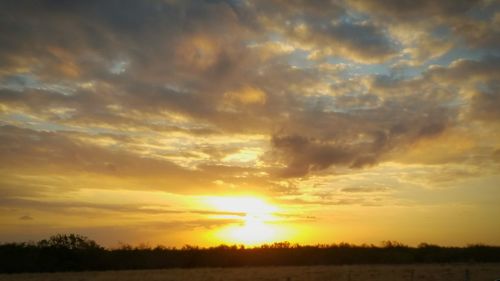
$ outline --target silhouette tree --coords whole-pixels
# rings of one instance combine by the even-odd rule
[[[55,248],[73,250],[83,250],[100,249],[104,249],[93,240],[91,240],[84,236],[76,234],[57,234],[52,236],[46,240],[44,239],[38,242],[38,246],[42,248]]]

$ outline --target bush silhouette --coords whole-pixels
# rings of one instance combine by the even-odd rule
[[[383,242],[382,246],[368,245],[356,245],[345,243],[327,245],[323,244],[311,246],[305,246],[283,242],[263,245],[259,247],[247,248],[241,245],[224,245],[208,248],[187,245],[179,249],[159,246],[153,248],[146,245],[135,247],[128,245],[115,249],[108,249],[101,246],[84,236],[76,234],[58,234],[35,243],[12,243],[0,244],[0,272],[6,273],[19,272],[43,272],[66,271],[142,269],[153,269],[179,267],[223,267],[246,266],[307,265],[362,264],[438,263],[489,262],[500,262],[500,247],[496,246],[476,245],[470,245],[466,247],[444,247],[423,243],[416,247],[411,247],[398,242],[390,241]]]

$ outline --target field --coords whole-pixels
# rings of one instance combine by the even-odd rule
[[[351,266],[267,267],[225,268],[170,269],[162,270],[110,271],[94,272],[22,274],[0,274],[0,281],[88,281],[92,280],[99,281],[112,281],[116,280],[131,281],[175,281],[179,280],[200,281],[224,281],[228,280],[241,281],[314,281],[324,280],[359,281],[363,280],[378,281],[415,281],[419,280],[432,281],[460,281],[464,280],[475,281],[492,281],[500,279],[500,264],[489,264],[455,265],[445,264],[443,265],[361,265]]]

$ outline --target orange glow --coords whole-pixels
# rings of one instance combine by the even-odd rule
[[[241,224],[235,224],[222,228],[216,232],[216,236],[225,243],[234,244],[257,245],[285,239],[284,230],[272,222],[277,222],[278,218],[273,214],[280,209],[261,199],[254,197],[211,197],[207,199],[208,204],[218,211],[232,213],[240,213],[244,214]]]

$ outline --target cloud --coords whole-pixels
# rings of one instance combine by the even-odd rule
[[[387,60],[396,54],[396,44],[378,28],[372,25],[347,23],[340,22],[335,24],[327,25],[323,23],[317,26],[313,23],[302,23],[288,31],[287,35],[298,40],[306,46],[311,45],[313,52],[312,57],[317,58],[331,55],[349,58],[355,61],[366,62],[379,62]]]
[[[385,61],[397,54],[397,44],[388,36],[384,29],[365,21],[357,20],[352,20],[344,4],[339,1],[318,2],[314,1],[270,1],[258,8],[258,16],[263,26],[279,33],[292,43],[296,48],[305,49],[311,52],[310,58],[318,59],[330,56],[338,56],[360,62],[371,63]]]
[[[301,195],[307,188],[303,182],[309,178],[354,173],[387,162],[430,164],[457,163],[492,157],[497,142],[491,129],[497,123],[499,60],[495,50],[498,18],[496,6],[487,1],[179,1],[63,2],[58,1],[8,2],[0,4],[0,100],[1,194],[40,196],[49,190],[77,190],[85,187],[160,190],[176,193],[205,193],[256,191],[284,195]],[[483,142],[466,141],[453,135],[472,127],[473,122],[481,123]],[[455,146],[454,154],[445,150],[457,139],[467,148]],[[252,151],[251,161],[239,161],[245,151]],[[475,161],[473,165],[492,165],[487,161]]]
[[[466,0],[460,1],[447,0],[438,2],[430,0],[416,2],[408,1],[386,0],[367,1],[361,0],[352,1],[352,6],[371,14],[379,14],[386,17],[389,17],[388,20],[409,21],[416,21],[422,18],[445,17],[461,16],[466,12],[475,6],[479,5],[482,1],[470,1]]]
[[[142,158],[126,152],[109,150],[103,149],[93,145],[87,145],[81,142],[69,138],[60,133],[46,132],[41,132],[9,126],[3,126],[1,132],[2,144],[1,148],[4,156],[1,163],[3,168],[13,167],[17,165],[36,166],[45,166],[49,172],[51,168],[73,169],[98,173],[125,173],[129,175],[140,174],[146,175],[160,173],[166,174],[169,170],[176,175],[183,169],[166,161]]]
[[[144,116],[154,116],[155,112],[173,111],[180,115],[166,115],[186,123],[167,126],[169,132],[188,132],[192,134],[220,134],[227,131],[243,133],[250,131],[274,135],[270,144],[276,149],[279,162],[291,164],[284,176],[304,176],[311,172],[321,171],[333,166],[346,166],[355,168],[368,167],[386,159],[388,152],[405,148],[422,138],[430,138],[438,136],[455,124],[458,114],[457,107],[450,106],[459,95],[443,88],[454,82],[460,82],[453,87],[489,80],[496,75],[495,57],[477,61],[459,60],[446,67],[432,67],[418,79],[400,79],[389,76],[376,76],[371,80],[361,77],[355,80],[338,82],[343,86],[331,87],[336,96],[323,94],[305,95],[301,91],[321,78],[321,72],[314,70],[300,70],[279,66],[272,69],[274,75],[258,81],[265,92],[259,88],[246,86],[235,92],[218,92],[222,101],[229,99],[233,106],[231,111],[220,111],[216,108],[220,101],[197,102],[200,94],[196,92],[185,92],[181,89],[152,86],[138,81],[125,84],[125,92],[110,91],[106,97],[95,91],[80,90],[71,95],[63,95],[50,91],[42,93],[37,90],[25,90],[21,92],[3,89],[1,97],[2,101],[12,107],[28,108],[30,113],[41,116],[55,114],[64,115],[58,119],[52,119],[63,123],[73,119],[96,124],[103,122],[110,125],[125,124],[133,125],[135,129],[155,129],[160,127],[144,124]],[[252,110],[247,106],[240,108],[234,106],[246,102],[260,107]],[[199,128],[192,127],[202,119],[207,126]],[[45,103],[54,110],[48,112],[38,105]],[[137,116],[123,113],[126,111],[138,112]],[[284,83],[291,74],[292,83]],[[144,91],[143,95],[135,95],[135,91]],[[167,164],[154,160],[159,166]],[[74,111],[69,111],[64,108],[78,108]],[[179,170],[186,174],[194,172]],[[210,155],[215,155],[210,148]]]
[[[496,149],[493,153],[492,156],[495,162],[500,162],[500,149]]]
[[[303,199],[299,198],[287,199],[280,200],[281,203],[286,204],[306,206],[350,206],[354,205],[375,207],[376,206],[383,206],[385,202],[380,202],[380,198],[363,198],[359,197],[355,198],[349,198],[344,198],[320,199]]]
[[[0,129],[0,136],[1,142],[0,149],[3,155],[0,165],[3,174],[7,176],[10,171],[17,171],[27,175],[46,175],[55,174],[79,176],[86,174],[93,174],[96,178],[105,177],[117,183],[121,182],[129,187],[163,189],[174,191],[201,189],[209,187],[217,187],[212,182],[223,175],[211,175],[199,170],[190,170],[179,166],[169,161],[146,157],[125,151],[102,147],[71,138],[61,133],[45,132],[40,132],[3,125]],[[101,184],[95,188],[101,188],[105,186]],[[98,180],[93,184],[98,184]]]
[[[277,174],[286,177],[302,177],[325,170],[331,167],[344,167],[359,168],[372,166],[382,161],[401,159],[397,155],[405,155],[405,151],[412,151],[426,140],[440,142],[451,139],[445,135],[465,129],[462,117],[467,116],[485,121],[494,122],[499,119],[495,117],[495,77],[497,77],[496,57],[485,57],[480,60],[458,60],[447,66],[431,67],[420,76],[413,78],[397,78],[390,76],[374,76],[372,80],[365,82],[367,92],[343,94],[334,97],[319,99],[313,106],[294,113],[289,123],[273,135],[272,142],[271,159],[276,160],[282,167]],[[432,157],[418,154],[421,161],[442,156],[440,161],[466,161],[464,157],[457,157],[444,152],[435,151]],[[461,153],[483,154],[491,149],[473,152],[467,148],[467,152],[460,148]],[[350,88],[349,82],[345,82],[346,86]]]
[[[334,164],[341,165],[354,165],[354,161],[357,165],[361,165],[364,160],[356,159],[356,155],[348,149],[349,148],[333,144],[324,143],[303,137],[294,135],[295,136],[277,136],[273,138],[273,147],[282,152],[281,157],[285,158],[286,167],[280,174],[285,177],[299,177],[307,175],[308,173],[312,171],[325,169]]]
[[[392,151],[408,147],[420,139],[435,138],[447,130],[453,124],[453,120],[456,116],[456,111],[445,108],[436,108],[414,94],[397,100],[388,100],[375,109],[355,109],[347,113],[323,112],[309,112],[296,120],[285,131],[274,136],[272,140],[273,154],[285,167],[279,174],[286,177],[298,177],[305,176],[309,173],[325,170],[331,166],[341,166],[355,168],[368,167],[389,159],[384,158]]]
[[[500,119],[500,113],[498,109],[500,105],[500,84],[497,80],[489,83],[483,86],[481,90],[476,91],[471,98],[470,111],[470,116],[474,119],[485,121],[494,122],[498,122]]]
[[[9,197],[0,198],[3,208],[15,208],[26,209],[44,212],[61,213],[77,215],[90,214],[99,214],[103,217],[105,213],[128,215],[174,215],[191,214],[207,216],[224,216],[243,217],[247,214],[243,212],[213,211],[215,210],[194,210],[173,208],[170,206],[146,205],[137,204],[99,203],[76,201],[53,201],[41,200],[25,199]],[[18,219],[22,220],[34,220],[31,216],[24,215]]]
[[[229,212],[219,211],[201,210],[192,210],[194,211],[189,211],[190,213],[206,215],[214,215],[231,216],[235,216],[242,217],[246,216],[246,213],[242,212]]]
[[[381,192],[385,192],[389,190],[388,188],[384,187],[348,187],[346,188],[342,188],[341,190],[342,192],[353,193],[364,193]]]
[[[500,67],[497,66],[500,61],[500,56],[485,56],[478,60],[458,59],[452,62],[448,67],[436,66],[428,70],[427,74],[430,78],[447,82],[464,82],[469,81],[473,82],[486,81],[493,79],[500,74]]]
[[[360,0],[348,2],[348,7],[366,16],[372,22],[388,30],[391,37],[401,44],[403,53],[411,56],[408,61],[417,65],[442,56],[449,52],[455,51],[466,46],[494,52],[498,49],[498,28],[495,28],[497,4],[491,1],[448,1],[422,1],[414,2],[385,0],[375,1]]]
[[[34,220],[34,218],[30,216],[26,215],[19,217],[19,220],[23,220],[27,221],[30,220]]]
[[[186,34],[195,34],[197,29],[205,28],[214,31],[223,31],[231,29],[231,25],[209,24],[214,20],[227,23],[236,20],[230,7],[223,3],[186,2],[182,4],[159,1],[144,3],[129,1],[119,3],[101,3],[97,1],[88,1],[84,3],[60,3],[56,1],[44,1],[37,3],[24,2],[16,4],[4,3],[2,9],[3,26],[8,27],[2,34],[3,49],[2,54],[7,54],[11,62],[15,63],[20,56],[24,55],[26,61],[36,60],[34,54],[39,54],[38,58],[45,60],[45,64],[60,75],[64,75],[64,68],[73,62],[78,62],[77,66],[89,66],[82,69],[78,69],[73,73],[85,76],[93,68],[100,66],[103,59],[114,57],[118,48],[118,55],[131,57],[132,64],[139,63],[140,68],[150,62],[156,54],[166,58],[173,58],[176,49],[168,49],[169,45],[176,45],[177,39]],[[137,52],[143,41],[151,44],[143,45],[141,50]],[[26,21],[16,21],[20,17],[25,17]],[[50,36],[36,36],[41,32]],[[214,13],[219,16],[208,20]],[[158,36],[158,34],[168,34],[168,36]],[[186,33],[180,33],[182,27]],[[68,62],[68,56],[72,56]]]
[[[239,89],[241,90],[226,92],[223,97],[230,103],[232,102],[236,102],[244,104],[265,104],[266,100],[266,95],[261,89],[246,86]]]
[[[148,214],[179,214],[185,211],[167,209],[163,206],[145,206],[128,204],[107,204],[87,202],[69,201],[49,201],[43,200],[23,199],[10,197],[0,198],[3,207],[27,209],[45,212],[73,214],[96,213],[104,214],[104,212],[121,213]]]

